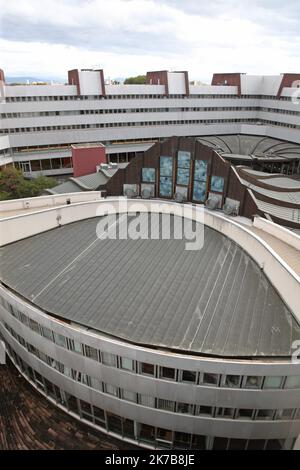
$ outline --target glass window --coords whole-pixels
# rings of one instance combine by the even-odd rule
[[[158,397],[157,402],[157,408],[169,411],[174,411],[175,403],[176,402],[168,400],[160,399]]]
[[[190,449],[191,439],[191,435],[186,433],[180,432],[175,432],[174,435],[174,448]]]
[[[280,376],[266,376],[264,382],[264,388],[273,389],[279,389],[281,388],[282,380],[283,378]]]
[[[91,387],[97,390],[103,391],[102,390],[102,383],[99,379],[92,377],[90,377],[90,379]]]
[[[54,331],[54,335],[55,343],[60,346],[66,348],[67,346],[67,344],[66,337],[62,335],[55,332]]]
[[[236,375],[227,375],[225,379],[224,384],[227,387],[233,388],[237,388],[240,386],[241,378],[240,376]]]
[[[36,332],[39,333],[39,324],[35,321],[30,318],[29,319],[29,325],[30,329],[31,329]]]
[[[179,402],[177,404],[177,411],[178,413],[189,414],[193,414],[193,405],[187,403]]]
[[[176,373],[175,369],[166,367],[160,367],[160,378],[166,379],[175,380],[175,373]]]
[[[130,391],[123,389],[122,390],[122,398],[125,400],[130,401],[136,403],[137,401],[137,393],[135,392]]]
[[[139,394],[139,403],[144,406],[151,407],[155,408],[155,398],[151,396],[142,394]]]
[[[207,406],[199,406],[199,414],[202,415],[212,416],[213,414],[213,409],[214,411],[213,407]]]
[[[300,376],[289,376],[286,378],[285,387],[286,388],[300,388]]]
[[[276,417],[276,419],[285,420],[293,419],[292,418],[294,411],[294,409],[280,409],[282,410],[277,410]]]
[[[195,160],[194,175],[194,180],[206,182],[207,176],[207,165],[208,167],[207,161],[203,160]]]
[[[41,331],[43,336],[53,342],[54,341],[53,334],[52,330],[44,326],[41,326]]]
[[[215,374],[208,373],[204,373],[203,376],[203,384],[213,385],[217,386],[219,381],[219,375]]]
[[[117,363],[117,360],[116,355],[110,353],[104,352],[101,353],[102,363],[106,365],[113,366],[115,367]]]
[[[82,400],[78,400],[80,401],[80,406],[82,414],[83,413],[92,414],[91,406],[90,403],[87,402]]]
[[[118,388],[115,386],[108,384],[107,385],[106,383],[105,388],[106,393],[107,393],[114,396],[118,396]]]
[[[263,450],[265,445],[266,440],[262,440],[252,439],[253,440],[249,440],[248,443],[247,450]]]
[[[165,429],[161,428],[157,428],[156,433],[156,440],[160,442],[161,443],[172,444],[172,431],[170,430]]]
[[[191,447],[192,449],[205,450],[206,448],[206,437],[201,435],[193,435],[192,438],[192,443]]]
[[[193,191],[193,200],[200,202],[204,202],[206,198],[206,182],[205,182],[194,180]]]
[[[143,363],[140,363],[140,373],[144,375],[149,375],[154,376],[154,370],[155,372],[154,366],[153,364],[145,363],[141,362]]]
[[[69,339],[69,346],[70,350],[74,351],[75,352],[82,355],[83,353],[83,345],[79,342],[72,339]]]
[[[144,168],[146,167],[142,168],[142,181],[145,183],[155,183],[155,169],[153,168]]]
[[[256,418],[258,420],[272,420],[272,419],[274,415],[274,410],[265,409],[261,409],[259,410],[258,410]]]
[[[96,423],[98,420],[101,424],[104,423],[105,423],[105,415],[104,410],[101,409],[95,406],[92,406],[95,419]]]
[[[214,176],[214,174],[211,178],[211,191],[216,192],[223,192],[224,186],[224,178],[222,177]]]
[[[123,429],[123,435],[127,437],[129,437],[133,439],[135,438],[134,425],[134,421],[129,419],[122,419]]]
[[[90,346],[86,345],[85,346],[85,356],[94,360],[98,361],[98,350]]]
[[[116,432],[114,433],[122,434],[122,422],[120,417],[111,413],[107,413],[107,423],[109,431]]]
[[[139,423],[138,428],[138,436],[140,440],[148,442],[147,441],[153,442],[155,438],[155,428],[152,426],[147,425],[142,423]]]
[[[253,409],[239,409],[238,412],[238,416],[236,417],[241,418],[248,419],[252,419],[253,415]]]
[[[228,440],[229,439],[220,437],[221,438],[215,437],[214,439],[213,446],[213,450],[226,450],[228,445]]]
[[[247,444],[247,440],[243,439],[230,439],[230,441],[228,449],[231,450],[243,450],[245,449]]]
[[[131,371],[134,371],[134,361],[132,359],[121,357],[120,360],[120,367],[123,369]]]
[[[262,377],[256,376],[247,376],[245,382],[245,387],[248,388],[255,388],[253,389],[261,388]]]
[[[182,381],[186,382],[190,382],[195,383],[196,379],[196,372],[192,371],[183,370],[182,373]]]

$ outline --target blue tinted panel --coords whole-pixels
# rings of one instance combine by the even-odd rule
[[[224,179],[223,177],[213,176],[211,178],[211,191],[218,192],[223,192],[224,186]]]
[[[193,195],[193,200],[201,202],[204,202],[206,198],[206,182],[198,181],[195,180],[194,182]]]
[[[155,169],[153,168],[142,168],[142,181],[145,182],[154,183],[155,181]]]
[[[195,164],[194,177],[195,180],[204,181],[206,181],[207,177],[207,161],[203,160],[195,160]]]
[[[160,156],[160,175],[163,176],[167,176],[171,177],[173,174],[173,158],[171,157]]]
[[[160,196],[165,197],[171,197],[172,195],[172,178],[161,176],[160,179]]]
[[[177,172],[177,184],[181,185],[188,186],[189,182],[189,169],[181,168],[178,167]]]
[[[191,156],[190,152],[182,151],[178,151],[178,167],[189,169],[190,168],[190,164]]]

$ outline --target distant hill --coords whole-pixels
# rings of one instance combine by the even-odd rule
[[[58,77],[52,78],[38,77],[18,76],[13,76],[9,77],[5,77],[5,79],[6,83],[11,84],[15,84],[13,83],[20,84],[35,83],[39,82],[52,84],[50,83],[65,83],[67,79],[57,78]]]

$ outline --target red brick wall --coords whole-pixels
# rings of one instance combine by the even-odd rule
[[[300,74],[284,74],[277,94],[277,97],[280,97],[282,92],[282,89],[285,87],[291,87],[294,81],[296,81],[300,80]]]
[[[146,83],[155,85],[159,84],[161,85],[165,85],[165,94],[168,95],[169,93],[168,80],[168,76],[167,71],[154,71],[150,72],[147,72],[146,77]]]
[[[103,163],[107,163],[105,147],[87,147],[77,148],[72,146],[73,173],[75,177],[82,176],[96,172],[96,165]]]
[[[225,85],[225,81],[227,82],[226,85],[229,86],[237,86],[238,88],[238,96],[242,95],[241,94],[241,74],[239,73],[224,73],[218,74],[218,73],[213,75],[212,81],[211,85],[216,85],[214,86],[221,85]]]
[[[71,85],[76,85],[77,87],[77,94],[80,95],[81,93],[80,88],[79,73],[77,69],[73,69],[73,70],[68,71],[68,83]]]

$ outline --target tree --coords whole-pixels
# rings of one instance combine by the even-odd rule
[[[138,76],[126,78],[124,82],[124,84],[145,84],[146,82],[146,75],[138,75]]]
[[[0,170],[0,200],[13,199],[30,197],[39,196],[44,189],[54,187],[57,183],[55,179],[43,176],[40,176],[34,179],[30,180],[25,179],[20,171],[13,167],[7,167]]]

